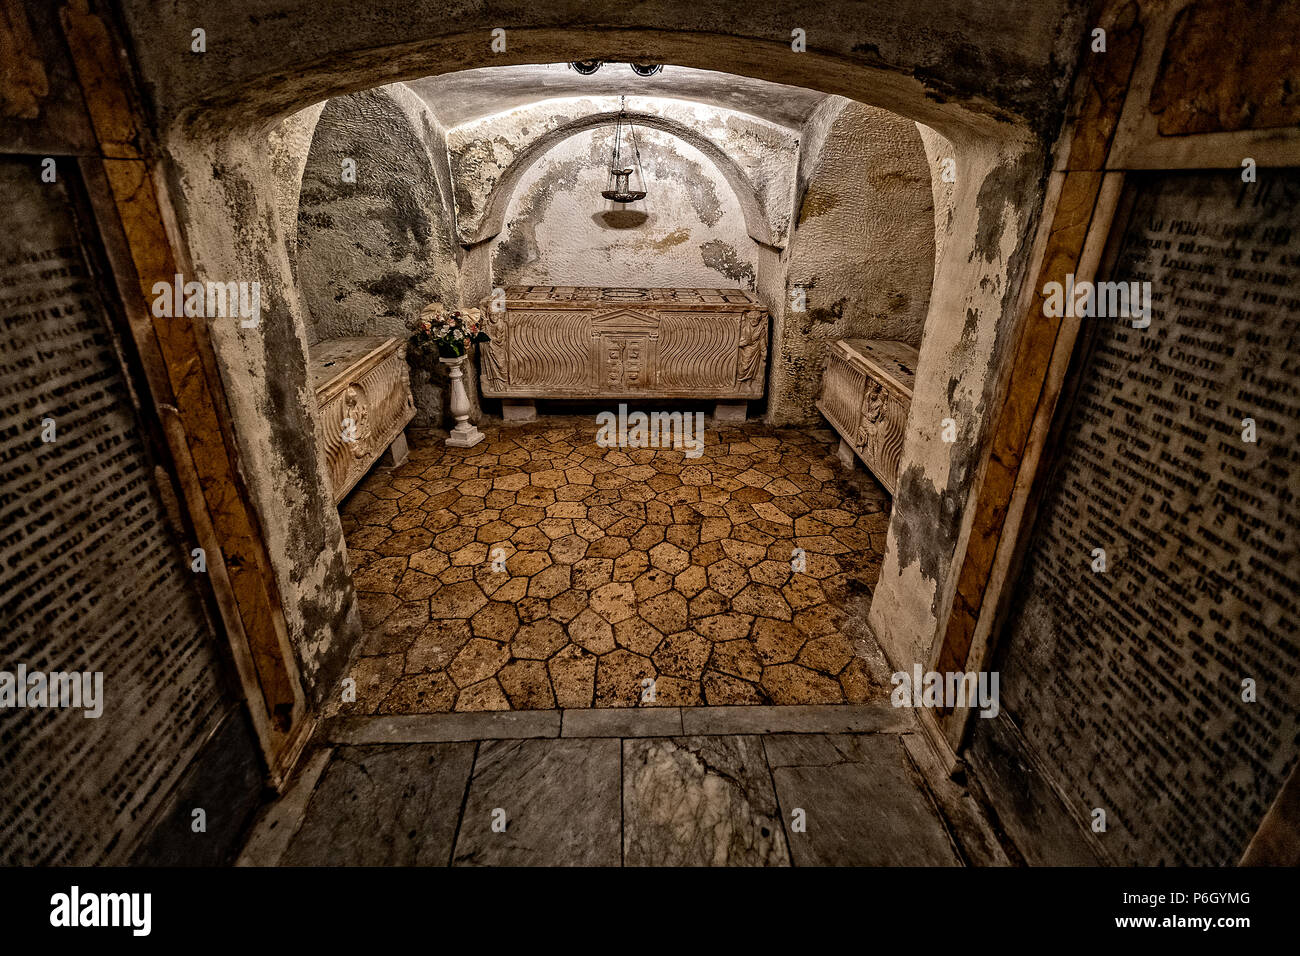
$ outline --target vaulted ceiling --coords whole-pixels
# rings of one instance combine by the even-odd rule
[[[686,100],[743,112],[796,131],[826,95],[810,90],[724,73],[668,65],[654,77],[640,77],[625,63],[606,63],[593,75],[581,75],[564,63],[478,69],[409,81],[405,84],[424,100],[442,125],[451,128],[542,100],[569,97],[634,95]]]

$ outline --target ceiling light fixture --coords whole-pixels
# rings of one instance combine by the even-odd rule
[[[620,97],[620,109],[616,122],[614,142],[611,154],[607,187],[602,193],[603,198],[620,203],[628,203],[643,199],[647,195],[644,189],[635,190],[630,187],[630,177],[635,170],[631,167],[624,167],[623,134],[625,125],[631,143],[633,160],[640,183],[644,188],[645,182],[634,125],[625,117],[624,97]]]

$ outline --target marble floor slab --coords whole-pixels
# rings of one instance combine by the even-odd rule
[[[630,866],[664,865],[673,866],[782,866],[790,862],[771,778],[763,754],[762,738],[755,736],[710,736],[706,737],[647,738],[623,741],[623,784],[624,862]]]
[[[311,797],[301,824],[280,861],[282,865],[331,866],[447,865],[474,755],[474,743],[442,743],[399,746],[340,747],[335,751]]]
[[[484,742],[480,744],[455,849],[454,865],[561,866],[617,866],[620,862],[620,742],[617,738],[579,739],[550,738]]]
[[[790,847],[796,865],[925,866],[960,865],[960,860],[918,773],[914,770],[898,735],[845,735],[799,734],[762,738],[786,823],[791,824],[797,810],[803,810],[804,832],[788,827]]]
[[[246,865],[705,866],[907,866],[1008,865],[1012,859],[975,798],[945,774],[919,734],[890,732],[626,736],[646,728],[617,726],[617,712],[583,712],[574,727],[591,735],[496,739],[417,743],[404,728],[391,743],[326,747],[309,758],[303,773],[282,798],[264,809],[240,860]]]

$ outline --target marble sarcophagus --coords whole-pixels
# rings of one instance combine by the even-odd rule
[[[738,289],[621,288],[524,286],[506,288],[504,305],[485,298],[482,305],[491,342],[480,346],[480,389],[484,396],[511,400],[611,398],[700,398],[743,401],[763,396],[769,320],[768,313],[749,293]]]
[[[404,339],[383,337],[331,338],[310,347],[309,371],[318,406],[316,427],[322,462],[337,505],[387,449],[394,464],[399,464],[408,457],[404,430],[415,414]]]
[[[830,348],[817,407],[841,436],[840,459],[851,468],[854,456],[860,457],[892,495],[896,490],[905,430],[914,387],[918,350],[906,343],[885,340],[847,339],[834,342]]]

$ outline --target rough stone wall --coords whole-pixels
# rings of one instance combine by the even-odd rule
[[[648,197],[623,206],[602,198],[615,131],[608,127],[574,135],[556,146],[527,170],[508,206],[505,227],[492,246],[493,281],[499,286],[524,284],[733,287],[756,289],[755,243],[749,238],[738,202],[724,176],[696,149],[676,138],[654,130],[637,130]]]
[[[309,321],[309,341],[348,336],[383,335],[406,336],[406,322],[433,300],[453,307],[459,304],[453,213],[447,199],[444,138],[421,101],[399,84],[330,100],[321,112],[306,160],[297,217],[296,274]],[[412,379],[419,424],[441,424],[443,393],[417,374]],[[356,183],[343,181],[342,160],[355,161]]]
[[[787,258],[786,288],[791,293],[802,287],[807,308],[801,312],[791,308],[791,294],[785,295],[773,345],[769,395],[769,418],[777,424],[821,422],[815,407],[828,342],[849,337],[894,339],[919,346],[930,297],[934,258],[933,194],[924,150],[915,124],[888,112],[833,96],[814,112],[805,128],[799,166],[797,219]]]

